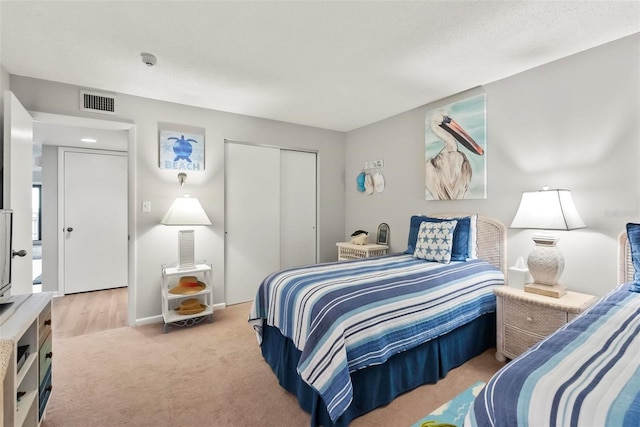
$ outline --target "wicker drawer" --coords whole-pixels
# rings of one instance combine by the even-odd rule
[[[567,323],[567,312],[539,306],[512,299],[505,299],[504,304],[504,317],[505,327],[512,326],[539,336],[544,337],[554,332]]]
[[[598,299],[594,296],[570,291],[562,298],[554,298],[507,286],[502,286],[494,288],[494,293],[497,298],[497,349],[496,358],[503,363],[507,358],[511,359],[517,357],[546,337],[562,327],[574,317],[581,313]]]
[[[503,352],[507,357],[515,358],[543,339],[543,337],[524,332],[510,326],[506,326],[504,331],[505,335]]]

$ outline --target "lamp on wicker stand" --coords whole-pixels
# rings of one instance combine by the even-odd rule
[[[179,197],[175,200],[162,220],[161,223],[165,225],[183,226],[206,225],[211,225],[211,222],[197,198],[192,198],[187,195],[183,197]],[[179,264],[178,268],[191,268],[195,265],[194,246],[194,229],[179,230]]]
[[[523,228],[545,230],[570,230],[586,227],[578,213],[569,190],[555,189],[543,189],[545,190],[523,192],[519,207],[510,228]],[[528,269],[535,283],[525,284],[525,291],[559,298],[566,294],[566,290],[558,281],[564,269],[564,257],[557,247],[558,237],[546,232],[540,232],[532,236],[535,245],[527,260]]]

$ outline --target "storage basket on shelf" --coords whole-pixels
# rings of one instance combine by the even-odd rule
[[[358,245],[348,242],[337,243],[338,249],[338,261],[360,259],[365,258],[386,255],[388,249],[387,245],[372,244]]]

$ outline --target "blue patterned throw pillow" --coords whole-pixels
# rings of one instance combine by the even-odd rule
[[[421,223],[417,236],[415,250],[413,256],[416,258],[448,264],[451,260],[453,240],[453,234],[457,223],[456,219],[451,221],[431,222],[425,221]]]
[[[415,215],[410,218],[410,224],[407,249],[405,254],[413,254],[415,251],[415,246],[420,225],[423,221],[432,222],[439,222],[456,220],[457,224],[454,231],[451,261],[465,261],[469,259],[478,259],[477,248],[477,213],[469,216],[461,217],[440,218],[423,215]]]
[[[630,290],[634,292],[640,292],[640,224],[628,223],[626,226],[628,240],[630,245],[631,251],[632,260],[635,271],[634,276],[634,280],[631,284]]]

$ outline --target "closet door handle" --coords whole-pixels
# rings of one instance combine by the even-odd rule
[[[23,257],[27,255],[27,251],[25,250],[21,250],[17,251],[13,250],[12,253],[12,258],[16,256]]]
[[[71,227],[69,227],[65,230],[68,232],[72,232],[73,230],[73,228]]]

